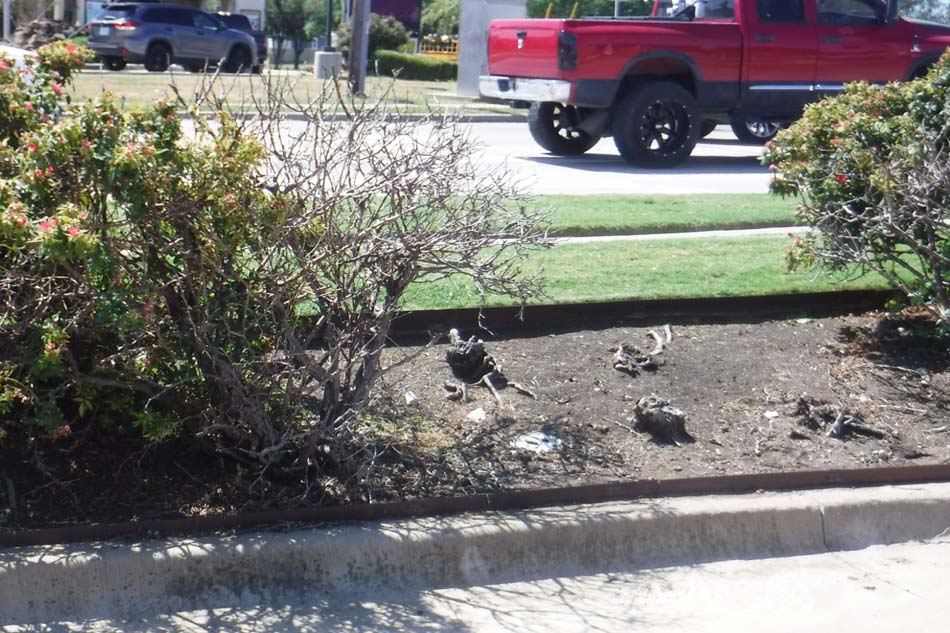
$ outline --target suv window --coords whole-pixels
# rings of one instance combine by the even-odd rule
[[[211,16],[203,13],[195,13],[193,17],[193,25],[198,28],[209,30],[216,31],[222,26],[220,22]]]
[[[818,0],[818,12],[819,22],[825,24],[848,25],[872,25],[881,23],[886,12],[886,5],[875,0]]]
[[[757,0],[757,8],[759,21],[763,23],[805,23],[805,18],[804,4],[803,0]]]
[[[195,12],[189,9],[182,9],[161,7],[163,8],[151,8],[143,12],[142,17],[143,21],[177,25],[182,26],[193,26],[192,16]]]

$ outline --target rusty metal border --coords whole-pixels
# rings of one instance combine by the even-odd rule
[[[333,523],[388,520],[450,515],[475,512],[511,511],[560,505],[573,505],[661,497],[752,493],[760,491],[782,491],[834,487],[853,487],[950,481],[950,464],[901,467],[889,467],[753,474],[671,479],[648,479],[579,486],[490,493],[464,496],[422,499],[398,502],[281,510],[231,516],[167,519],[121,523],[36,529],[19,532],[0,532],[0,547],[40,546],[90,541],[207,535],[214,532]]]

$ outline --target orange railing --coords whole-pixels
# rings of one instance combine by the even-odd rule
[[[451,39],[446,41],[421,41],[419,52],[424,55],[435,58],[451,61],[458,61],[458,40]]]

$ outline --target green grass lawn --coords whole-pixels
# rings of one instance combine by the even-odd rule
[[[538,304],[643,299],[756,295],[813,292],[846,289],[885,288],[884,280],[870,276],[856,281],[818,276],[813,272],[787,273],[785,267],[785,254],[790,245],[788,236],[774,237],[665,240],[565,245],[536,253],[527,263],[526,271],[543,273],[546,296],[532,301]],[[463,279],[452,278],[433,283],[422,283],[410,287],[404,298],[403,309],[430,309],[478,306],[479,298],[472,284]],[[507,305],[515,302],[489,297],[488,305]]]
[[[173,83],[185,98],[196,94],[206,79],[202,75],[189,73],[175,66],[174,72],[141,74],[124,72],[106,73],[81,72],[76,75],[70,92],[74,99],[82,99],[94,97],[106,90],[124,99],[127,104],[147,104],[163,98],[172,98],[174,93],[171,87]],[[366,83],[366,95],[371,99],[381,96],[386,90],[391,90],[392,100],[399,104],[423,107],[428,101],[427,93],[436,92],[455,91],[455,82],[398,80],[370,77]],[[233,106],[251,103],[255,97],[260,98],[265,94],[265,86],[260,76],[246,75],[239,76],[225,75],[218,78],[214,88],[214,94],[224,99]],[[281,75],[277,81],[285,82],[295,98],[303,103],[311,101],[329,86],[329,82],[304,73],[297,75]]]
[[[578,196],[562,195],[538,196],[532,199],[532,203],[552,211],[552,235],[597,235],[624,234],[793,225],[797,223],[794,212],[796,201],[766,194],[711,194],[707,195],[655,195],[649,196],[593,195]]]

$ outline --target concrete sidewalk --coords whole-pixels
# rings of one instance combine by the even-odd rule
[[[215,632],[270,633],[356,631],[391,633],[410,631],[552,633],[627,632],[648,633],[844,633],[945,632],[950,615],[950,541],[870,547],[859,551],[713,563],[467,587],[391,593],[383,596],[326,597],[318,595],[289,604],[263,604],[252,607],[220,607],[146,615],[143,619],[90,619],[58,622],[40,626],[10,626],[3,631],[164,632]]]
[[[760,581],[795,595],[806,605],[818,595],[837,605],[846,589],[863,595],[840,564],[815,563],[814,575],[828,586],[793,574],[780,583],[776,571],[807,563],[807,559],[780,558],[770,565],[761,559],[818,555],[876,545],[938,538],[950,528],[950,483],[782,493],[661,499],[355,525],[160,542],[10,549],[0,552],[0,626],[63,623],[60,629],[152,630],[292,630],[311,621],[315,630],[542,630],[540,614],[591,609],[590,617],[605,615],[599,630],[624,630],[627,622],[646,623],[653,617],[659,630],[670,630],[663,611],[680,603],[683,630],[700,630],[686,607],[703,602],[708,610],[729,611],[745,602],[768,618],[767,602],[734,591],[748,591],[728,578],[745,576],[752,592]],[[950,551],[936,543],[918,551],[922,560],[943,560],[923,586],[948,593]],[[703,597],[696,594],[701,580],[721,576],[723,581]],[[666,596],[655,605],[670,605],[650,612],[653,594]],[[751,624],[743,630],[792,630]],[[241,614],[242,626],[218,614]],[[586,630],[583,616],[569,630]],[[137,629],[130,623],[142,621],[155,625]],[[620,619],[627,604],[630,618]],[[3,630],[50,630],[14,627]]]
[[[672,240],[747,237],[768,236],[809,233],[815,230],[811,227],[801,226],[780,226],[745,229],[720,229],[636,234],[628,235],[608,235],[565,237],[554,237],[555,244],[583,244],[587,243]]]

